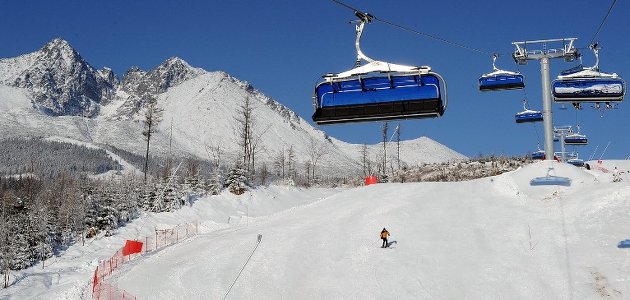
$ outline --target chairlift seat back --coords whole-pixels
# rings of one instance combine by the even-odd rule
[[[588,144],[588,140],[586,136],[580,135],[569,135],[564,138],[564,143],[567,145],[586,145]]]
[[[434,74],[411,74],[394,75],[390,74],[369,77],[355,76],[348,78],[329,80],[318,84],[315,89],[316,109],[312,119],[318,124],[327,124],[399,119],[440,117],[444,112],[443,95],[440,78]]]
[[[497,74],[495,75],[481,76],[479,79],[479,87],[480,91],[497,91],[501,90],[524,89],[524,80],[523,75],[519,74]]]
[[[526,111],[518,113],[515,116],[516,123],[530,123],[539,122],[543,121],[543,116],[542,112],[538,111]]]
[[[553,81],[553,96],[555,102],[566,102],[577,103],[584,102],[588,103],[599,102],[622,102],[626,91],[626,85],[624,80],[620,78],[566,78],[564,79],[558,79]]]

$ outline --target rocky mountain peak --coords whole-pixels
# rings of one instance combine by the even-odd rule
[[[169,58],[162,63],[157,67],[160,68],[167,68],[186,69],[194,69],[187,62],[180,58],[175,56]]]
[[[123,87],[133,83],[134,82],[138,82],[142,80],[146,76],[146,72],[142,70],[138,67],[137,66],[133,66],[127,70],[123,76],[122,79],[121,84],[122,82]]]
[[[101,73],[88,64],[68,42],[61,38],[57,38],[45,44],[40,50],[25,56],[5,60],[5,65],[12,65],[11,74],[4,74],[4,83],[16,87],[26,88],[31,94],[34,106],[46,113],[53,116],[66,115],[94,116],[98,113],[100,104],[111,99],[116,82],[115,76],[111,70]]]
[[[112,85],[116,85],[120,82],[119,81],[116,75],[111,68],[105,67],[99,70],[98,71],[99,75],[108,82],[112,84]]]
[[[191,67],[187,62],[180,58],[176,57],[171,57],[153,69],[147,72],[136,66],[130,68],[124,75],[120,87],[129,97],[124,105],[119,110],[119,115],[131,115],[137,113],[146,99],[154,97],[161,93],[165,92],[171,87],[178,85],[186,80],[194,78],[206,72],[203,69]]]
[[[48,67],[53,67],[59,69],[70,69],[74,67],[87,67],[91,68],[83,59],[75,49],[65,40],[58,38],[49,42],[38,51],[37,58],[39,65],[45,65]]]
[[[60,38],[56,38],[47,43],[42,47],[40,51],[46,53],[72,53],[76,54],[76,52],[69,43],[65,40]]]
[[[177,85],[184,81],[195,77],[203,73],[203,70],[191,67],[187,62],[177,57],[171,57],[149,72],[148,76],[157,86],[158,92],[163,92],[170,87]]]

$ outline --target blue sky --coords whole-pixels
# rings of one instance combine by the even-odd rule
[[[327,0],[267,1],[1,1],[0,6],[3,16],[0,20],[0,57],[12,57],[38,49],[53,38],[64,37],[94,68],[111,67],[120,77],[131,65],[150,70],[171,56],[181,57],[192,65],[209,71],[222,70],[250,83],[262,92],[287,106],[309,121],[313,110],[311,98],[314,86],[323,73],[344,71],[352,67],[356,56],[354,45],[354,27],[347,22],[356,18],[351,11]],[[478,92],[477,81],[480,74],[491,71],[491,52],[503,54],[497,62],[499,68],[517,70],[509,54],[514,50],[511,42],[536,39],[576,37],[578,47],[587,47],[612,2],[577,0],[517,2],[511,1],[422,1],[412,0],[374,1],[345,0],[345,3],[397,24],[482,50],[483,54],[453,46],[376,22],[367,25],[362,42],[363,52],[375,59],[409,65],[429,65],[448,81],[449,104],[445,115],[439,119],[401,121],[402,139],[411,139],[424,135],[468,156],[487,155],[521,155],[535,150],[538,143],[543,147],[543,124],[515,124],[513,115],[522,109],[521,100],[527,96],[531,109],[542,109],[540,73],[540,65],[534,61],[520,68],[526,80],[526,90],[485,93]],[[630,156],[630,139],[626,133],[630,127],[630,106],[624,102],[619,109],[601,112],[588,108],[577,112],[572,108],[564,110],[554,103],[553,116],[555,125],[580,125],[583,133],[589,136],[589,145],[577,148],[582,158],[599,157],[609,142],[604,158],[624,159]],[[618,1],[597,38],[601,46],[600,67],[604,72],[615,72],[630,81],[630,2]],[[377,143],[381,140],[380,123],[319,126],[331,136],[353,143]],[[551,63],[551,77],[575,64],[558,60]],[[592,53],[584,49],[584,64],[591,65],[594,61]],[[390,122],[391,129],[397,122]]]

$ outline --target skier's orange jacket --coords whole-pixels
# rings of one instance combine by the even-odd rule
[[[381,239],[384,239],[388,237],[389,236],[389,232],[387,231],[382,231],[381,234]]]

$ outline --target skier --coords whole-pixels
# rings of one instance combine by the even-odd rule
[[[388,242],[387,237],[390,235],[388,231],[384,228],[383,229],[381,232],[380,236],[383,241],[382,247],[380,248],[386,248],[388,246]]]
[[[613,182],[620,182],[621,180],[620,172],[617,168],[616,166],[613,171]]]

